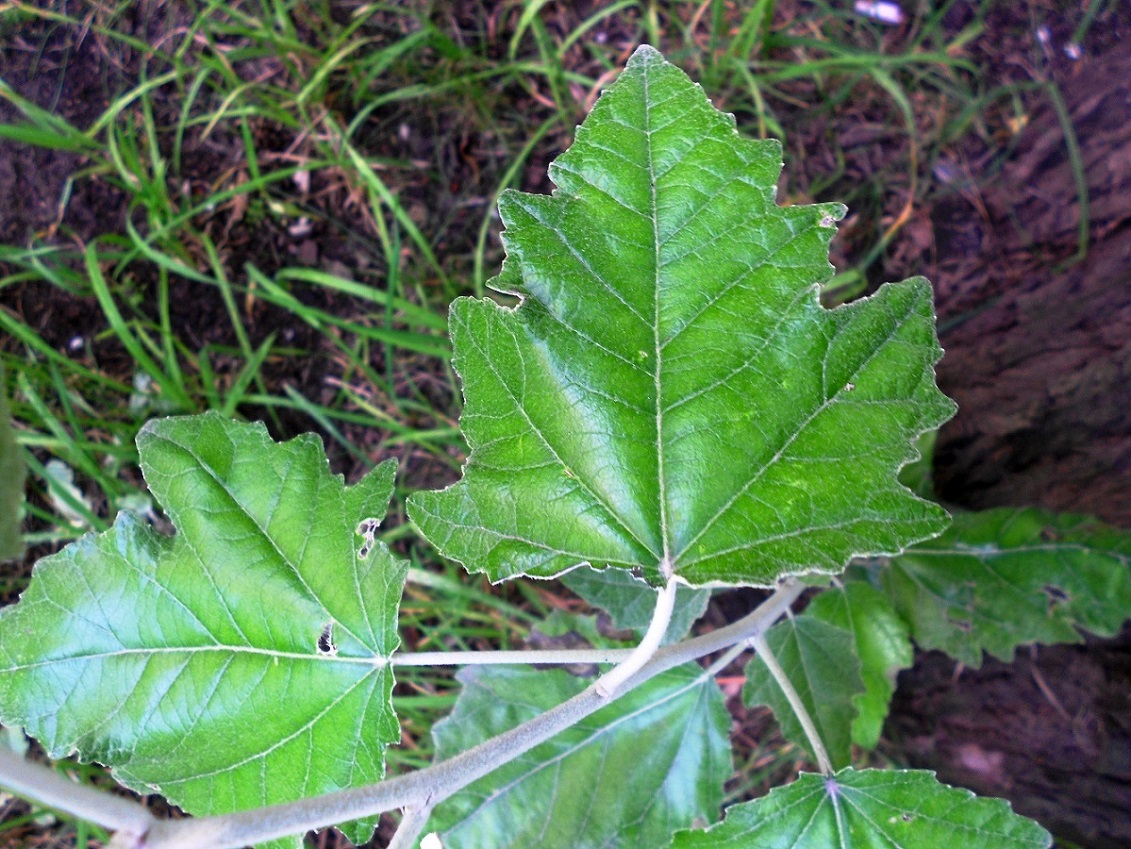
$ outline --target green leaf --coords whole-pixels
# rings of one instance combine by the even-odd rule
[[[656,591],[642,580],[623,570],[613,569],[597,570],[583,566],[560,577],[563,584],[591,604],[604,610],[611,616],[615,628],[636,630],[642,635],[651,622],[656,604]],[[672,618],[663,640],[664,645],[678,641],[688,634],[692,625],[705,613],[712,591],[679,586],[677,590]]]
[[[766,632],[766,642],[784,670],[815,725],[835,768],[851,762],[852,728],[856,710],[854,700],[865,690],[861,675],[861,662],[854,649],[851,632],[808,615],[802,615],[784,620]],[[771,708],[786,739],[803,747],[816,758],[802,726],[784,694],[759,656],[755,655],[747,665],[743,698],[749,706],[766,705]]]
[[[20,531],[20,514],[24,496],[23,491],[26,472],[13,431],[8,401],[4,368],[0,362],[0,561],[18,558],[22,555],[24,548]]]
[[[852,634],[852,648],[860,661],[864,692],[856,695],[853,700],[856,716],[852,725],[852,741],[867,750],[876,747],[895,687],[896,676],[899,670],[910,667],[915,657],[907,624],[895,611],[887,597],[869,585],[858,581],[848,581],[843,586],[827,590],[815,598],[806,609],[806,614],[848,631]]]
[[[1032,643],[1081,642],[1080,630],[1111,637],[1131,615],[1131,534],[1086,517],[1055,514],[1034,509],[1003,509],[955,515],[953,528],[937,539],[920,545],[893,559],[877,576],[902,617],[910,624],[914,640],[924,649],[941,649],[969,666],[980,667],[983,651],[1003,660],[1010,661],[1017,646]]]
[[[176,537],[163,537],[131,514],[122,514],[107,533],[88,536],[38,564],[20,603],[0,611],[0,723],[23,725],[55,758],[72,753],[113,767],[115,777],[138,792],[158,791],[193,814],[212,814],[257,807],[380,780],[384,770],[384,745],[400,738],[391,702],[393,675],[387,660],[398,644],[396,614],[407,566],[371,537],[392,493],[394,464],[384,463],[351,488],[330,473],[319,439],[310,435],[275,445],[262,425],[243,425],[212,415],[150,421],[137,437],[142,469],[151,490],[177,527]],[[368,839],[372,822],[349,829],[356,840]]]
[[[550,578],[582,564],[642,569],[649,584],[660,585],[668,568],[688,584],[771,585],[783,574],[838,571],[857,553],[898,551],[945,528],[946,512],[914,495],[895,480],[899,468],[915,457],[914,439],[951,416],[954,406],[934,386],[933,365],[939,357],[929,283],[919,278],[884,287],[871,298],[829,311],[818,304],[819,287],[831,274],[826,248],[844,208],[834,204],[780,207],[773,202],[782,161],[778,142],[741,139],[732,116],[715,111],[698,86],[646,45],[636,51],[619,80],[602,95],[568,151],[549,168],[557,189],[551,197],[508,192],[499,201],[508,260],[492,287],[523,298],[515,310],[488,300],[460,299],[449,312],[455,364],[466,399],[461,426],[471,449],[462,480],[443,492],[414,494],[409,515],[440,552],[497,581],[523,574]]]
[[[618,641],[602,632],[597,616],[569,613],[560,609],[554,609],[532,629],[526,641],[532,647],[538,649],[569,649],[601,647],[612,648],[630,645],[624,641]]]
[[[729,737],[730,718],[715,680],[695,665],[688,665],[663,673],[544,744],[481,779],[437,807],[427,829],[439,832],[445,849],[467,847],[569,849],[592,847],[665,845],[675,829],[716,820],[723,801],[723,784],[732,771]],[[440,761],[540,714],[582,691],[589,682],[555,670],[534,670],[518,667],[470,667],[458,674],[464,688],[450,717],[432,729]]]
[[[1036,823],[1014,813],[1005,800],[978,798],[968,791],[940,784],[930,771],[855,770],[847,768],[829,777],[805,773],[789,786],[776,788],[765,798],[731,807],[722,823],[704,832],[681,832],[676,835],[671,849],[814,849],[829,847],[840,849],[937,849],[944,846],[965,849],[1043,849],[1051,845],[1051,836]]]

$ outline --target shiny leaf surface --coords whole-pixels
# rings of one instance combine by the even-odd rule
[[[515,310],[488,300],[460,299],[449,312],[454,359],[466,400],[461,426],[472,450],[461,481],[443,492],[413,495],[410,517],[440,552],[497,581],[523,574],[551,578],[583,563],[640,569],[655,586],[669,569],[689,585],[726,584],[768,585],[785,574],[839,571],[854,554],[898,551],[945,528],[946,513],[897,483],[897,471],[915,456],[914,439],[951,416],[954,407],[935,387],[932,367],[941,354],[935,337],[931,287],[921,278],[885,286],[870,298],[830,311],[818,304],[819,285],[831,275],[826,248],[844,208],[834,204],[779,207],[774,194],[782,163],[779,143],[741,139],[731,116],[715,111],[699,87],[649,47],[640,47],[578,131],[573,146],[549,168],[557,189],[551,197],[508,192],[500,201],[507,260],[494,288],[523,298]]]
[[[716,683],[693,664],[663,673],[570,729],[472,785],[437,808],[427,829],[438,832],[445,849],[510,849],[585,849],[603,847],[665,845],[675,829],[717,819],[723,798],[723,784],[731,775],[730,718]],[[471,667],[458,675],[464,688],[450,717],[434,727],[438,759],[446,758],[537,715],[579,693],[591,682],[560,671],[502,667]]]

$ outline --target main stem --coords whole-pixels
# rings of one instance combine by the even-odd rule
[[[457,791],[573,725],[666,670],[728,648],[756,637],[787,611],[805,587],[789,579],[750,615],[714,632],[660,649],[610,695],[601,695],[596,683],[566,702],[467,751],[432,766],[365,787],[354,788],[296,802],[225,815],[177,820],[156,820],[143,805],[88,787],[74,784],[51,769],[0,750],[0,784],[33,801],[68,812],[118,832],[115,845],[153,849],[233,849],[373,815],[397,808],[417,808],[435,805]]]
[[[147,808],[131,800],[69,780],[54,769],[27,760],[4,746],[0,746],[0,784],[22,798],[33,800],[118,833],[118,845],[128,846],[139,845],[142,837],[157,821]]]
[[[232,849],[378,814],[393,809],[437,803],[611,703],[598,693],[595,684],[563,704],[446,761],[369,786],[340,791],[315,798],[228,815],[156,822],[146,836],[145,849]],[[761,632],[785,613],[805,588],[800,582],[788,580],[754,612],[731,625],[702,636],[660,649],[641,669],[624,682],[613,698],[619,697],[666,670],[733,646]]]

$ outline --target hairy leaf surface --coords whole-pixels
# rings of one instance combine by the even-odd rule
[[[23,552],[23,545],[20,533],[20,510],[23,499],[23,490],[26,473],[13,432],[8,401],[4,368],[0,363],[0,561],[19,557]]]
[[[866,691],[861,675],[861,661],[856,652],[851,631],[808,615],[785,619],[766,632],[766,642],[788,677],[814,723],[834,767],[846,766],[851,760],[852,728],[856,711],[854,700]],[[747,665],[743,698],[749,706],[766,705],[770,707],[781,728],[783,736],[815,756],[804,730],[788,700],[757,653]]]
[[[1055,514],[1035,509],[1001,509],[955,514],[953,527],[938,539],[919,545],[891,561],[890,568],[880,570],[877,576],[902,617],[910,624],[915,641],[924,649],[939,649],[973,667],[981,666],[983,651],[1008,662],[1017,646],[1032,643],[1081,642],[1080,630],[1111,637],[1131,615],[1131,534],[1085,517]]]
[[[383,464],[351,488],[330,473],[319,439],[308,435],[284,444],[273,444],[262,425],[242,425],[211,415],[151,421],[137,438],[147,484],[178,530],[175,538],[162,536],[130,514],[122,514],[107,533],[88,536],[38,564],[21,602],[0,612],[0,723],[23,726],[55,757],[71,754],[112,766],[116,778],[140,792],[159,791],[194,814],[219,813],[281,802],[378,780],[384,772],[384,745],[400,737],[391,702],[392,672],[386,661],[398,644],[396,618],[406,567],[371,537],[392,493],[394,464]],[[354,826],[354,837],[367,840],[366,825]]]
[[[573,146],[549,168],[557,188],[551,197],[507,192],[500,201],[508,260],[492,287],[523,298],[515,310],[488,300],[458,299],[449,313],[454,359],[466,400],[461,426],[472,450],[461,481],[443,492],[414,494],[409,515],[440,552],[497,581],[522,574],[550,578],[584,563],[641,569],[656,586],[670,569],[688,584],[770,584],[784,574],[840,570],[854,554],[900,550],[945,528],[946,514],[897,483],[897,470],[915,456],[914,439],[950,416],[954,407],[934,386],[933,365],[939,357],[929,283],[920,278],[884,287],[871,298],[830,311],[818,304],[819,285],[831,275],[826,248],[844,208],[835,204],[779,207],[774,189],[782,166],[780,144],[739,138],[732,116],[714,110],[700,88],[649,47],[640,47],[578,131]]]
[[[827,590],[816,597],[806,609],[806,614],[851,632],[851,647],[860,661],[864,691],[852,699],[856,714],[852,724],[852,740],[858,745],[870,749],[876,747],[894,690],[897,671],[912,666],[914,655],[908,625],[895,611],[890,600],[874,588],[860,581],[848,581],[843,586]]]
[[[788,786],[776,788],[764,798],[730,807],[723,822],[705,832],[682,832],[676,835],[671,849],[814,849],[821,846],[842,849],[938,849],[945,846],[966,849],[1044,849],[1051,844],[1051,836],[1035,822],[1014,814],[1005,800],[978,798],[968,791],[943,785],[928,771],[855,770],[847,768],[829,777],[806,773]]]
[[[437,808],[427,828],[439,832],[445,849],[508,849],[586,849],[604,847],[665,845],[675,829],[717,819],[723,798],[723,784],[731,775],[730,718],[717,685],[703,670],[691,665],[665,672],[580,723],[466,788]],[[434,727],[438,759],[446,759],[553,707],[582,691],[590,682],[560,671],[507,667],[469,667],[458,675],[464,688],[450,717]]]

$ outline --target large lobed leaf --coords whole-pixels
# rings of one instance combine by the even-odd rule
[[[137,438],[142,466],[148,485],[178,529],[175,538],[164,537],[130,514],[122,514],[108,532],[86,537],[38,564],[21,602],[0,612],[0,723],[24,726],[55,758],[71,754],[112,766],[115,777],[141,793],[156,790],[194,814],[211,814],[262,806],[380,780],[384,770],[384,745],[400,737],[391,701],[393,674],[386,661],[398,644],[395,619],[407,566],[371,537],[392,493],[394,464],[383,464],[351,488],[331,473],[316,436],[275,445],[261,425],[242,425],[211,415],[150,421]],[[349,828],[355,839],[367,840],[370,823]]]
[[[597,847],[651,847],[665,845],[674,830],[716,820],[723,798],[723,784],[732,774],[729,732],[730,718],[715,679],[691,664],[665,672],[579,723],[473,784],[438,806],[428,826],[440,834],[444,849],[528,849],[593,849]],[[433,727],[438,759],[448,758],[545,711],[582,691],[590,682],[557,670],[469,667],[458,675],[464,688],[450,717]]]
[[[466,403],[461,426],[472,450],[461,481],[441,493],[417,493],[410,501],[410,517],[441,552],[498,581],[521,574],[548,578],[583,563],[641,569],[654,586],[670,571],[687,583],[768,585],[784,574],[840,570],[855,553],[896,552],[945,528],[947,514],[897,483],[896,473],[915,456],[914,439],[949,418],[954,406],[934,386],[933,365],[939,357],[929,283],[921,278],[883,287],[871,298],[831,311],[819,306],[819,285],[831,275],[826,248],[844,208],[834,204],[778,207],[773,198],[782,163],[779,143],[739,138],[732,116],[714,110],[700,88],[648,46],[639,48],[578,131],[574,145],[550,167],[557,189],[550,197],[508,192],[499,203],[508,258],[494,288],[523,298],[516,310],[485,300],[462,299],[453,304],[449,324]]]
[[[856,770],[848,768],[830,776],[803,774],[792,784],[774,789],[767,797],[731,807],[724,822],[704,832],[679,832],[671,845],[673,849],[813,849],[832,847],[843,849],[936,849],[944,846],[965,849],[1047,849],[1052,837],[1034,821],[1015,815],[1005,800],[976,798],[971,792],[942,785],[929,771]]]
[[[1007,508],[973,513],[955,513],[953,526],[943,536],[911,548],[876,575],[900,615],[909,623],[914,640],[924,649],[941,649],[971,667],[981,665],[983,650],[1005,661],[1011,660],[1016,646],[1031,643],[1080,642],[1080,630],[1111,637],[1131,615],[1131,534],[1086,517]]]

